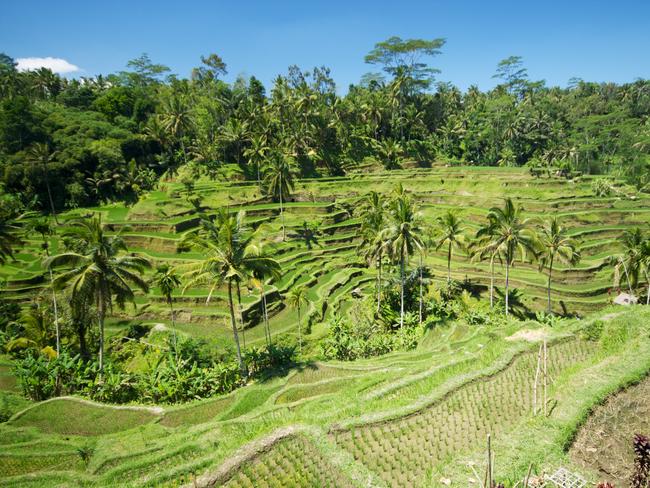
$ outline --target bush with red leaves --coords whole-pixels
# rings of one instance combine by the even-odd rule
[[[631,479],[631,488],[650,488],[650,438],[640,434],[636,434],[633,441],[633,446],[635,457],[634,472]]]

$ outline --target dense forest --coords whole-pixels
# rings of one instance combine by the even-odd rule
[[[375,161],[390,169],[409,161],[551,168],[555,171],[621,176],[642,190],[650,180],[650,81],[640,80],[621,85],[572,80],[566,88],[546,86],[544,81],[531,81],[520,57],[510,56],[499,63],[494,76],[500,83],[487,92],[473,86],[464,92],[450,84],[434,80],[438,71],[429,64],[442,52],[445,40],[404,40],[394,37],[377,44],[364,61],[382,72],[367,74],[342,96],[326,66],[307,71],[292,65],[286,74],[277,76],[268,92],[258,78],[238,78],[232,85],[220,79],[228,72],[225,62],[215,53],[203,58],[188,78],[177,77],[164,65],[155,63],[145,54],[127,63],[127,71],[93,78],[67,79],[47,69],[19,72],[12,57],[0,55],[0,161],[4,191],[14,195],[14,205],[52,212],[111,201],[134,202],[140,193],[152,188],[161,176],[173,176],[180,166],[188,163],[195,172],[219,178],[228,164],[228,177],[260,181],[269,165],[288,165],[296,175],[313,177],[342,174]]]

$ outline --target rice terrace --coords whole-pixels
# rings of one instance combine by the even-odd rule
[[[336,67],[305,70],[294,65],[269,79],[240,74],[217,54],[201,55],[199,66],[178,74],[144,54],[127,62],[125,69],[90,75],[63,59],[31,58],[1,33],[7,52],[0,59],[0,487],[303,487],[650,488],[650,82],[638,77],[626,82],[536,81],[519,55],[497,58],[486,79],[447,82],[439,68],[455,38],[390,38],[364,46],[360,73],[347,89],[335,82]]]

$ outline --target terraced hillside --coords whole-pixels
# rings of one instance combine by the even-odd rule
[[[562,321],[550,328],[535,322],[509,321],[501,325],[473,326],[459,320],[431,330],[419,349],[350,363],[307,363],[283,377],[249,385],[226,396],[181,406],[162,408],[120,408],[65,398],[35,404],[0,426],[0,486],[440,486],[476,486],[475,472],[483,469],[486,433],[492,434],[496,477],[510,487],[523,478],[532,462],[535,473],[552,472],[563,465],[594,481],[600,475],[568,452],[574,438],[593,408],[622,387],[641,380],[650,372],[650,311],[643,307],[633,309],[609,308],[584,320]],[[531,404],[537,352],[541,340],[548,341],[549,415],[533,415]],[[598,338],[590,327],[597,319],[604,325]],[[595,409],[594,422],[602,417]]]
[[[643,194],[626,198],[624,189],[616,196],[605,198],[594,196],[589,176],[570,181],[561,178],[536,178],[523,169],[464,167],[436,167],[298,181],[292,200],[284,205],[284,218],[280,219],[279,204],[264,202],[255,184],[242,182],[231,183],[199,181],[193,191],[202,198],[200,212],[188,202],[186,189],[180,183],[167,183],[132,207],[113,205],[70,212],[63,217],[99,212],[115,232],[122,232],[131,250],[148,256],[156,264],[167,262],[181,267],[201,259],[199,253],[178,251],[182,235],[198,225],[200,215],[211,216],[219,207],[227,207],[232,211],[245,210],[247,224],[275,237],[268,244],[282,265],[283,275],[277,282],[265,284],[263,292],[271,309],[271,329],[273,334],[296,334],[298,313],[283,306],[282,295],[298,283],[308,286],[308,318],[312,343],[326,332],[320,323],[335,310],[349,310],[355,295],[368,291],[374,277],[374,269],[367,269],[356,251],[358,220],[354,212],[359,198],[370,190],[389,192],[398,182],[414,194],[426,220],[432,223],[437,215],[449,208],[459,210],[468,233],[472,234],[484,220],[488,209],[499,204],[504,196],[511,196],[522,204],[528,217],[544,217],[556,213],[580,243],[583,261],[573,269],[556,265],[553,287],[555,310],[582,314],[605,305],[611,300],[612,270],[606,259],[618,250],[617,238],[625,229],[646,225],[650,220],[650,197]],[[177,328],[184,333],[230,342],[225,290],[217,290],[206,304],[209,289],[194,288],[175,295]],[[48,282],[41,266],[41,239],[35,235],[15,260],[0,268],[0,277],[6,281],[5,296],[24,301]],[[533,263],[518,263],[511,273],[511,285],[523,291],[527,306],[534,308],[543,308],[546,278]],[[243,339],[249,344],[260,344],[265,338],[260,326],[262,297],[257,289],[245,289],[242,298],[244,317],[249,326]],[[461,253],[452,264],[453,277],[487,286],[489,282],[489,263],[471,261]],[[138,300],[140,305],[149,305],[143,318],[152,322],[169,323],[169,311],[159,290],[153,289],[151,294]],[[426,256],[426,263],[434,271],[434,279],[441,280],[446,277],[446,254],[442,251]],[[315,242],[306,243],[302,230],[304,222],[320,230]],[[287,227],[287,239],[282,242],[280,228],[283,220]],[[49,247],[55,253],[60,245],[53,237]],[[499,270],[499,287],[503,272]]]

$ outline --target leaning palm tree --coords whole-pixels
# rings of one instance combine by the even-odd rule
[[[173,303],[173,292],[181,286],[181,280],[175,269],[168,264],[165,263],[158,266],[152,280],[152,284],[159,289],[168,305],[170,308],[170,317],[174,340],[174,346],[176,349],[177,340],[175,327],[175,323]]]
[[[300,353],[302,353],[302,344],[301,321],[301,311],[302,307],[307,301],[307,291],[305,286],[297,286],[299,287],[292,288],[287,296],[287,304],[298,312],[298,327],[299,349]]]
[[[451,269],[452,253],[454,248],[461,250],[465,248],[465,239],[461,222],[456,213],[450,210],[442,216],[439,216],[436,220],[439,233],[435,242],[436,250],[438,250],[444,246],[447,246],[447,283],[451,282]]]
[[[556,259],[565,265],[576,265],[579,261],[581,257],[576,241],[567,235],[567,229],[561,225],[556,215],[546,221],[543,225],[539,234],[539,238],[538,243],[540,252],[539,261],[539,269],[548,268],[547,297],[547,307],[549,315],[552,311],[551,296],[551,284],[553,268]]]
[[[127,301],[134,303],[135,294],[134,287],[147,293],[148,285],[141,275],[150,265],[149,261],[143,257],[127,253],[127,246],[120,235],[106,235],[100,216],[89,219],[81,219],[70,221],[70,226],[62,235],[72,240],[75,250],[61,253],[46,260],[45,267],[59,272],[53,283],[55,290],[67,286],[70,291],[71,303],[77,303],[85,298],[95,301],[100,332],[99,345],[99,369],[103,371],[104,361],[104,323],[107,312],[112,309],[114,301],[121,309]]]
[[[510,270],[519,254],[524,261],[528,252],[535,255],[536,238],[529,219],[522,218],[522,208],[515,205],[511,199],[507,197],[503,207],[492,207],[488,214],[492,233],[491,244],[496,253],[502,255],[506,265],[505,282],[505,314],[509,315],[509,276]]]
[[[58,225],[58,221],[49,180],[49,165],[54,159],[57,151],[51,152],[49,145],[45,143],[35,143],[26,151],[25,160],[35,166],[38,166],[42,172],[48,196],[51,212],[57,225]]]
[[[382,237],[385,242],[393,261],[399,263],[400,269],[400,327],[403,327],[404,319],[404,303],[405,271],[406,261],[409,256],[423,248],[421,236],[422,230],[421,218],[408,194],[398,189],[395,196],[388,205],[388,224],[382,233]]]
[[[282,236],[283,242],[286,238],[286,233],[284,220],[283,203],[290,197],[294,187],[293,177],[295,172],[293,162],[293,158],[281,153],[276,153],[269,160],[264,170],[264,179],[265,189],[268,195],[272,197],[274,201],[279,201],[280,207],[280,214],[282,229]]]
[[[194,286],[203,285],[210,285],[210,290],[205,303],[209,303],[215,290],[224,283],[227,285],[229,310],[238,363],[242,374],[246,377],[246,371],[241,352],[234,303],[233,293],[238,284],[255,275],[267,275],[272,272],[279,272],[279,265],[277,261],[266,255],[257,252],[257,248],[251,245],[253,236],[244,225],[245,213],[242,211],[235,215],[231,215],[224,212],[219,219],[219,225],[217,229],[211,224],[203,226],[197,231],[186,235],[185,244],[196,249],[206,258],[194,265],[185,275],[187,280],[184,290]]]

